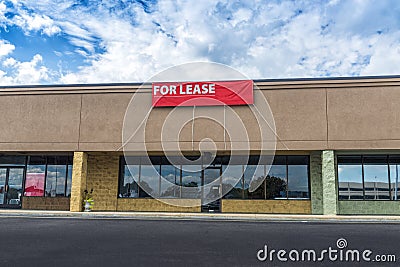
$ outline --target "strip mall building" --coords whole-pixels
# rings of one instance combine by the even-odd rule
[[[250,167],[259,164],[260,144],[260,133],[256,130],[258,126],[246,105],[231,107],[241,118],[249,132],[251,155],[247,162],[235,162],[239,174],[237,185],[211,207],[202,204],[201,199],[191,197],[178,190],[169,190],[160,186],[154,194],[149,194],[140,182],[141,177],[152,175],[157,180],[159,176],[170,177],[172,183],[183,186],[190,184],[195,187],[205,184],[208,176],[216,178],[224,173],[230,154],[225,148],[232,146],[223,129],[212,121],[202,118],[192,120],[182,129],[179,139],[180,148],[187,157],[197,157],[198,143],[205,138],[211,138],[217,146],[218,152],[211,166],[199,172],[190,175],[170,164],[162,152],[163,148],[160,139],[159,128],[172,108],[168,107],[153,109],[146,124],[146,151],[138,151],[129,164],[134,165],[129,172],[121,147],[124,116],[133,94],[138,91],[151,101],[151,86],[143,89],[139,84],[120,84],[0,87],[0,94],[0,207],[5,208],[82,211],[82,205],[85,189],[93,189],[94,211],[147,211],[198,212],[205,211],[298,214],[400,214],[400,191],[399,180],[400,148],[400,77],[363,77],[359,78],[281,80],[265,80],[253,81],[257,88],[267,99],[275,121],[277,140],[275,158],[270,169]],[[255,191],[249,191],[249,181],[255,176],[266,178]],[[150,196],[155,194],[157,198],[172,199],[178,203],[193,203],[192,207],[169,205]],[[152,172],[142,157],[148,156],[158,172]],[[182,107],[178,112],[195,114],[191,107]],[[225,107],[204,107],[217,110]],[[136,108],[141,109],[140,103]]]

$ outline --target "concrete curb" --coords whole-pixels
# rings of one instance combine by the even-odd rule
[[[70,218],[93,219],[131,219],[154,220],[196,220],[207,221],[211,220],[234,221],[287,222],[314,222],[337,223],[400,223],[400,216],[368,216],[318,215],[298,215],[276,214],[248,214],[226,213],[184,213],[150,212],[73,212],[65,211],[25,210],[0,210],[0,217],[46,218]]]

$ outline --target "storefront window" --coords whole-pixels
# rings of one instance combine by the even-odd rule
[[[214,161],[207,167],[206,171],[201,171],[202,165],[180,165],[179,161],[173,160],[176,166],[172,165],[166,157],[158,156],[140,157],[136,160],[128,158],[129,167],[122,157],[121,174],[119,192],[119,197],[151,197],[146,193],[151,191],[151,195],[163,198],[200,198],[202,192],[200,186],[213,182],[214,178],[218,179],[218,172],[223,174],[219,180],[224,192],[231,189],[224,197],[228,199],[286,199],[290,198],[303,199],[309,199],[308,156],[276,156],[268,174],[266,175],[269,165],[259,163],[259,156],[239,157],[217,156]],[[249,191],[255,187],[251,182],[254,177],[253,183],[258,186],[251,192]],[[213,180],[206,178],[212,174]],[[183,185],[181,189],[173,185]],[[134,181],[139,181],[139,187]]]
[[[65,196],[70,196],[72,177],[72,156],[28,156],[26,170],[25,185],[24,196],[44,196],[48,197]]]
[[[396,155],[353,155],[349,156],[345,155],[341,155],[337,157],[338,165],[339,199],[344,200],[358,199],[361,200],[395,200],[399,199],[399,186],[398,165],[400,162],[400,156]]]

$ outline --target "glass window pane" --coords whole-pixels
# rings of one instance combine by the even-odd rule
[[[363,199],[363,192],[362,169],[362,165],[357,163],[350,164],[338,164],[338,172],[339,194],[339,199],[343,200],[348,199]],[[360,160],[361,162],[361,157]]]
[[[7,194],[6,200],[6,204],[17,204],[19,205],[21,203],[22,189],[23,178],[24,170],[23,168],[9,168],[8,180],[8,184],[9,188]]]
[[[394,200],[400,200],[400,164],[390,164],[390,169],[391,187],[391,199]]]
[[[365,156],[364,159],[364,179],[365,199],[376,199],[374,200],[383,199],[390,199],[389,184],[387,157],[385,156]]]
[[[0,204],[4,204],[4,198],[6,193],[5,191],[6,179],[7,173],[7,169],[5,168],[0,168]]]
[[[27,168],[26,174],[25,187],[24,196],[44,196],[44,191],[45,171],[46,165],[28,165]]]
[[[180,191],[179,187],[180,183],[180,169],[179,169],[172,165],[161,165],[161,175],[164,179],[161,180],[161,192],[160,197],[173,198],[179,198],[180,196]]]
[[[126,166],[123,166],[123,178],[122,176],[119,192],[119,196],[122,197],[136,198],[139,197],[139,189],[135,179],[138,180],[139,178],[139,165],[130,165],[128,168],[128,165],[124,165]]]
[[[73,167],[72,165],[68,165],[67,181],[66,196],[69,197],[71,196],[71,192],[72,178],[72,171]]]
[[[260,182],[265,178],[264,167],[263,165],[249,165],[245,167],[244,176],[244,198],[247,199],[265,199],[265,187],[264,182]],[[258,188],[252,192],[250,192],[250,185],[251,181],[254,177],[253,183],[258,184],[259,184]]]
[[[286,165],[272,165],[266,178],[266,199],[283,199],[287,198],[287,182]]]
[[[140,172],[140,178],[139,182],[140,188],[139,196],[142,197],[149,197],[153,196],[155,197],[159,196],[160,173],[160,165],[141,165]]]
[[[201,171],[196,171],[202,168],[201,167],[200,165],[182,165],[182,198],[200,198],[200,194],[201,178],[202,174]]]
[[[308,175],[308,165],[288,165],[288,198],[307,198],[307,200],[310,196],[309,194]]]
[[[242,199],[243,197],[243,185],[242,178],[241,180],[243,169],[242,171],[243,166],[241,165],[223,165],[222,168],[222,184],[223,192],[225,192],[229,189],[226,188],[232,188],[224,197],[228,199]],[[232,185],[234,185],[233,189]]]
[[[45,191],[45,196],[55,197],[56,196],[64,196],[65,192],[66,170],[66,165],[48,165],[47,168],[46,184]]]

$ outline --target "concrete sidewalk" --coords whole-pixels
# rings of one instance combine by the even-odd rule
[[[179,220],[214,220],[247,221],[281,221],[308,222],[349,223],[400,223],[400,216],[366,216],[362,215],[358,216],[328,215],[299,215],[277,214],[255,214],[233,213],[182,213],[160,212],[80,212],[58,211],[36,210],[0,210],[0,217],[16,217],[39,218],[71,218],[94,219],[127,219],[162,220],[166,219]]]

